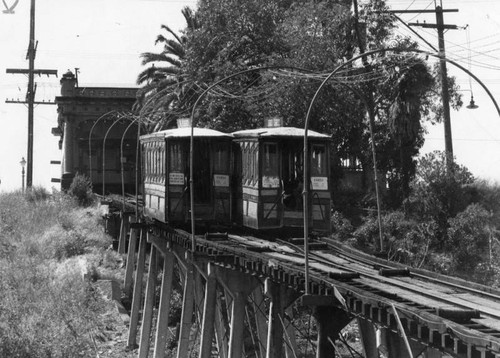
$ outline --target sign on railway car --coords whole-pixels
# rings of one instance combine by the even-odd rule
[[[173,172],[169,174],[169,184],[172,185],[184,185],[184,174],[180,173]]]
[[[217,187],[229,187],[229,176],[227,175],[214,174],[214,186]]]

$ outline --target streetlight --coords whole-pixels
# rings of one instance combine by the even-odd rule
[[[472,90],[470,90],[471,94],[470,102],[469,105],[466,106],[466,108],[471,109],[476,109],[480,106],[476,105],[476,104],[474,100],[474,96],[473,95]]]
[[[22,169],[22,192],[24,195],[25,187],[25,167],[27,163],[24,157],[22,157],[22,160],[20,162]]]

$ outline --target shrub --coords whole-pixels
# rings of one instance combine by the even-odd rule
[[[428,154],[419,159],[417,170],[415,177],[411,184],[411,193],[405,204],[408,212],[420,221],[433,221],[437,224],[436,237],[433,243],[438,250],[441,250],[446,239],[448,224],[448,220],[462,211],[470,204],[473,199],[473,195],[471,191],[471,185],[474,181],[474,177],[465,167],[454,163],[451,171],[447,169],[445,152],[436,151]]]
[[[94,200],[93,196],[92,187],[92,183],[88,177],[84,175],[77,173],[74,178],[72,182],[68,191],[68,194],[76,199],[80,205],[84,206],[88,206],[92,204]]]
[[[420,267],[430,259],[429,254],[429,248],[434,232],[436,225],[432,222],[419,222],[407,217],[402,211],[391,211],[381,216],[382,226],[382,239],[384,243],[384,248],[387,253],[389,259],[407,264],[408,265]],[[364,222],[353,234],[357,241],[357,246],[363,248],[368,248],[373,251],[379,248],[379,244],[380,238],[378,220],[376,216],[372,215],[365,218]]]
[[[455,272],[461,275],[467,275],[470,279],[477,268],[487,260],[490,236],[492,227],[490,222],[491,214],[478,204],[472,204],[454,218],[449,220],[450,226],[448,230],[448,239],[446,242],[446,250],[451,253],[453,262],[453,268]]]
[[[342,213],[336,211],[332,213],[330,222],[331,222],[332,233],[337,236],[341,240],[345,240],[351,237],[354,229],[351,223]]]

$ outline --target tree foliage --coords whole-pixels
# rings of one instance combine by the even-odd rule
[[[187,24],[184,34],[179,35],[166,25],[160,27],[167,35],[159,34],[155,42],[164,46],[160,53],[147,52],[141,54],[142,65],[147,66],[137,77],[137,83],[144,86],[139,90],[137,107],[140,111],[141,116],[148,118],[143,123],[153,123],[152,130],[158,130],[170,126],[173,120],[188,115],[190,107],[195,99],[197,91],[195,84],[184,71],[183,66],[186,59],[187,41],[186,33],[199,29],[200,25],[196,14],[188,7],[183,7],[182,14]]]
[[[491,221],[491,214],[479,204],[471,204],[466,209],[459,213],[454,218],[450,218],[447,239],[445,245],[445,249],[452,254],[453,260],[453,269],[460,274],[469,274],[475,271],[484,259],[488,257],[489,239],[490,241],[492,228]]]
[[[321,0],[308,2],[292,0],[200,0],[196,12],[182,11],[188,25],[180,36],[163,26],[168,36],[159,36],[157,41],[165,45],[162,53],[157,55],[149,53],[143,55],[144,63],[167,64],[148,68],[139,77],[144,86],[145,97],[160,127],[174,117],[190,115],[195,100],[200,94],[217,81],[241,71],[261,67],[277,66],[283,70],[254,71],[230,78],[211,90],[197,105],[195,119],[197,125],[228,131],[259,126],[265,117],[278,116],[283,118],[285,125],[302,126],[312,98],[326,74],[363,51],[397,46],[402,52],[388,56],[372,55],[370,68],[362,67],[356,62],[344,68],[325,85],[317,98],[311,114],[310,127],[332,135],[338,166],[341,158],[353,157],[359,159],[369,178],[373,166],[370,141],[375,141],[378,158],[377,166],[381,172],[387,172],[394,205],[398,205],[409,192],[409,184],[415,172],[415,157],[423,143],[424,128],[421,121],[428,118],[439,119],[439,115],[431,117],[440,108],[429,100],[437,85],[424,59],[403,51],[417,48],[413,41],[393,36],[394,19],[383,11],[388,9],[384,0],[372,0],[360,7],[360,12],[352,11],[352,2],[347,0]],[[369,110],[377,114],[373,137],[369,133],[366,114]]]

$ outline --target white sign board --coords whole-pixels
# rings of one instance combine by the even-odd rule
[[[262,179],[262,187],[265,188],[275,188],[279,187],[280,184],[279,179],[278,177],[268,176],[263,176]]]
[[[311,177],[311,182],[313,191],[314,190],[328,190],[328,182],[327,177]]]
[[[172,185],[184,185],[185,181],[184,180],[184,173],[172,172],[169,174],[169,184]]]
[[[214,186],[217,187],[229,187],[229,175],[226,175],[214,174]]]

